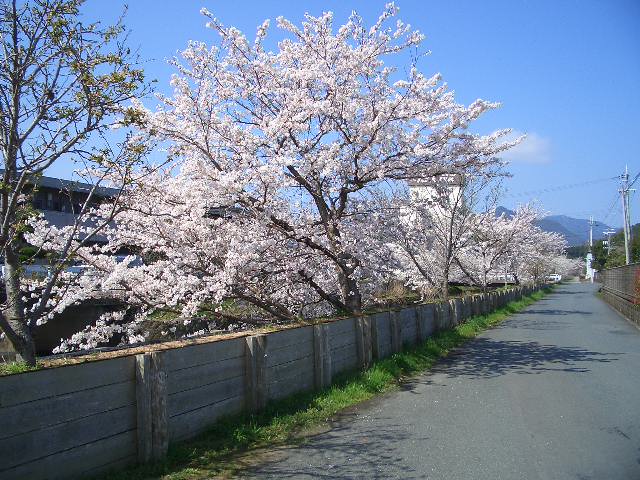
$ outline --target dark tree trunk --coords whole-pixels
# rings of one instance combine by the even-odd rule
[[[6,292],[6,305],[2,313],[2,318],[0,321],[0,326],[16,351],[18,359],[33,367],[36,363],[35,348],[31,333],[26,321],[24,311],[24,304],[20,287],[20,265],[19,258],[15,250],[15,243],[10,241],[5,250],[5,263],[4,280]]]
[[[441,290],[442,300],[446,302],[448,302],[449,298],[449,285],[448,276],[448,272],[449,271],[445,272],[444,280],[442,282]]]
[[[346,275],[341,270],[338,274],[343,301],[348,312],[359,316],[362,312],[362,301],[361,294],[358,287],[357,282]]]

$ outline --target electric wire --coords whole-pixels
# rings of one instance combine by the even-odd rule
[[[510,193],[505,196],[511,197],[518,197],[527,196],[558,191],[567,190],[567,189],[576,188],[596,183],[613,180],[616,180],[620,177],[616,176],[614,177],[610,177],[602,178],[575,183],[568,184],[556,186],[547,187],[543,189],[522,192]]]
[[[610,206],[607,210],[606,214],[602,220],[603,223],[607,223],[606,222],[613,212],[616,205],[617,205],[620,194],[621,193],[617,192],[616,193]]]

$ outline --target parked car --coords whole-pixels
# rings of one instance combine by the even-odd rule
[[[493,281],[497,283],[503,283],[514,284],[516,283],[516,279],[514,274],[510,273],[504,274],[503,272],[502,274],[498,274],[496,275],[494,280]]]
[[[545,279],[547,282],[554,283],[560,282],[562,280],[562,276],[559,274],[549,274],[551,275],[547,275]]]

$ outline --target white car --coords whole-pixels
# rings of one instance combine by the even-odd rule
[[[562,280],[562,276],[559,274],[551,274],[546,277],[546,281],[554,283],[560,282]]]

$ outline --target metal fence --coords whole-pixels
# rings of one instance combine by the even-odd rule
[[[635,305],[640,305],[640,262],[632,264],[603,270],[599,272],[599,280],[603,286],[603,290],[619,297]]]

